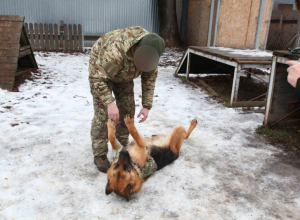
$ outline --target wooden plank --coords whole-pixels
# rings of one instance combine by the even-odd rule
[[[17,63],[18,61],[18,57],[16,56],[9,56],[11,57],[5,56],[0,56],[0,64],[3,63]]]
[[[19,27],[21,28],[23,24],[22,22],[8,21],[0,21],[0,27]]]
[[[3,76],[0,71],[1,76],[0,74],[0,81],[2,85],[2,83],[5,84],[12,84],[14,83],[15,75],[16,70],[12,71],[10,71],[10,75]]]
[[[19,48],[19,44],[13,43],[8,43],[6,44],[0,44],[0,49],[10,49]]]
[[[63,34],[64,40],[64,52],[66,52],[67,54],[68,50],[68,35],[67,26],[65,23],[64,28],[64,36]]]
[[[19,42],[20,38],[20,36],[1,36],[0,34],[0,43],[14,43]]]
[[[60,35],[60,46],[58,47],[63,48],[64,48],[63,35],[64,37],[64,22],[62,21],[60,21],[60,31],[59,29]]]
[[[48,30],[48,24],[44,24],[45,32],[45,38],[46,52],[49,52],[49,40],[48,33],[49,35]]]
[[[83,35],[82,30],[81,24],[79,24],[78,27],[78,31],[79,45],[79,52],[83,52],[83,47],[82,42],[83,44],[82,40],[83,38],[82,33]]]
[[[262,61],[254,60],[256,61],[246,60],[236,60],[237,63],[242,64],[271,64],[271,60],[267,61]]]
[[[23,26],[21,34],[21,42],[20,40],[21,45],[30,45],[30,43],[28,37],[27,32],[25,28],[25,26]]]
[[[5,63],[1,64],[1,72],[0,73],[3,71],[16,71],[17,69],[17,63]]]
[[[24,25],[27,35],[29,32],[28,26],[29,28],[28,23],[25,23]]]
[[[219,97],[219,94],[215,92],[212,88],[201,79],[199,81],[210,93],[213,97]]]
[[[6,90],[11,91],[13,87],[13,84],[8,84],[10,85],[4,84],[1,83],[0,86],[0,88]]]
[[[74,24],[73,26],[74,36],[73,34],[74,38],[74,51],[77,52],[78,52],[78,42],[77,29],[77,25]]]
[[[23,22],[25,18],[25,16],[11,15],[0,15],[0,21],[14,21]]]
[[[16,71],[15,76],[19,76],[25,73],[29,73],[28,72],[27,70],[23,71],[17,72]]]
[[[43,24],[40,23],[39,26],[39,32],[40,46],[40,51],[45,51],[44,36]]]
[[[33,29],[33,25],[31,22],[29,25],[30,40],[31,47],[33,52],[35,51],[35,47],[33,35],[34,34]]]
[[[73,45],[73,41],[72,34],[73,36],[72,31],[72,26],[70,23],[68,27],[69,31],[69,44],[70,52],[72,53],[74,50]]]
[[[20,32],[22,28],[22,26],[20,27],[1,27],[0,25],[0,34],[1,32],[4,33],[2,32],[11,33]]]
[[[30,45],[25,45],[27,46],[20,47],[20,49],[18,50],[23,51],[29,49],[30,49]]]
[[[0,56],[18,56],[19,50],[19,49],[17,46],[16,48],[8,49],[4,49],[0,50]]]
[[[234,102],[232,103],[232,107],[253,107],[260,106],[264,106],[266,105],[266,101],[241,101],[239,102]]]
[[[55,51],[58,52],[59,52],[59,48],[58,33],[58,25],[56,24],[54,24],[54,30],[55,38],[54,36],[55,40]]]
[[[49,24],[49,37],[50,47],[50,51],[54,52],[52,51],[54,51],[54,47],[53,34],[53,28],[52,24]]]
[[[40,50],[39,38],[38,33],[39,35],[38,30],[38,24],[36,23],[34,24],[35,32],[35,43],[36,51],[40,51],[41,49]]]
[[[31,53],[30,47],[29,49],[27,49],[23,51],[19,52],[19,58],[23,57],[27,55],[30,55]]]

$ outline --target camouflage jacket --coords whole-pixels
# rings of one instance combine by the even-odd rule
[[[149,32],[141,27],[137,26],[123,29],[120,29],[109,32],[100,37],[97,42],[93,46],[91,52],[89,63],[89,78],[91,90],[93,90],[105,105],[110,103],[115,100],[107,84],[108,81],[118,82],[129,82],[141,75],[142,85],[142,103],[143,107],[151,108],[152,106],[155,83],[157,76],[158,68],[150,72],[142,72],[135,67],[133,60],[133,55],[136,47],[136,43]]]

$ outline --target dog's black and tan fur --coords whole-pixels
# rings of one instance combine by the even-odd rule
[[[113,191],[119,195],[124,196],[129,202],[130,198],[130,195],[139,192],[143,183],[143,179],[139,169],[134,166],[133,161],[137,163],[142,167],[144,167],[147,157],[146,145],[149,148],[150,154],[157,164],[157,170],[158,170],[169,164],[178,158],[180,149],[184,140],[188,138],[190,134],[197,125],[197,121],[194,119],[191,123],[189,129],[187,130],[181,125],[174,127],[169,136],[161,135],[153,135],[151,139],[142,137],[137,130],[134,124],[134,119],[128,115],[127,115],[124,120],[129,131],[134,140],[130,143],[128,147],[120,152],[119,158],[114,160],[107,172],[108,182],[106,186],[106,195],[109,195]],[[115,125],[112,120],[108,120],[107,124],[108,130],[108,137],[113,149],[118,150],[123,148],[115,136]]]

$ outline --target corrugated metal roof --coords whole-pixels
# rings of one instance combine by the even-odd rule
[[[151,32],[159,33],[157,0],[77,0],[0,0],[0,14],[9,15],[24,15],[26,23],[55,23],[59,25],[60,21],[63,20],[65,24],[81,24],[85,35],[94,35],[99,36],[112,30],[139,25]],[[85,42],[85,46],[92,46],[92,42]]]

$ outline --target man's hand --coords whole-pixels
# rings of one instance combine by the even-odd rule
[[[149,109],[147,108],[142,108],[138,116],[137,115],[138,119],[142,114],[143,116],[143,118],[138,122],[140,123],[144,122],[148,117]]]
[[[300,76],[300,62],[296,61],[293,61],[291,60],[287,62],[288,65],[292,65],[286,70],[288,71],[288,75],[287,80],[292,86],[296,88],[297,81]]]
[[[117,123],[119,119],[119,111],[117,105],[114,103],[116,102],[112,102],[107,105],[108,117],[113,120]]]

